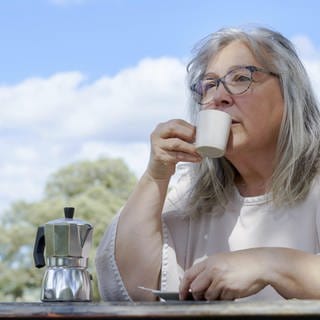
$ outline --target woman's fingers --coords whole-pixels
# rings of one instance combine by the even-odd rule
[[[177,160],[182,161],[181,158],[185,155],[190,155],[198,159],[200,158],[199,154],[196,152],[195,147],[194,145],[184,141],[178,138],[168,138],[170,139],[162,140],[161,139],[159,147],[162,150],[168,151],[173,160]]]
[[[185,300],[187,297],[190,290],[194,298],[194,299],[199,300],[201,299],[201,294],[200,290],[196,289],[194,289],[199,291],[193,291],[192,284],[199,275],[203,271],[205,267],[205,263],[198,263],[185,272],[180,284],[179,291],[180,300]]]
[[[159,124],[154,132],[156,133],[158,132],[160,137],[164,139],[166,139],[174,137],[178,137],[183,140],[189,142],[194,142],[196,133],[196,130],[194,126],[187,122],[183,120],[179,119],[175,119],[165,122],[166,123],[161,123]]]
[[[193,143],[195,139],[195,127],[183,120],[171,120],[167,122],[159,124],[151,136],[151,141],[153,149],[156,155],[159,154],[161,155],[160,151],[171,151],[171,160],[180,159],[182,156],[175,156],[174,152],[177,154],[182,153],[182,155],[185,153],[200,157],[196,152],[195,147]]]
[[[170,176],[174,173],[176,164],[181,161],[184,162],[197,162],[201,161],[201,157],[196,151],[193,143],[195,139],[195,127],[183,120],[175,119],[158,125],[151,135],[151,152],[148,171],[153,177],[158,179],[171,177]]]

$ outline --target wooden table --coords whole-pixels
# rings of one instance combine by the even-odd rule
[[[194,301],[178,302],[136,303],[32,303],[0,303],[0,319],[136,319],[225,319],[320,319],[320,300],[283,300],[285,301],[263,302],[192,302]]]

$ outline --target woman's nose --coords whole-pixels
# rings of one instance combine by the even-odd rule
[[[230,94],[225,88],[222,82],[220,84],[214,92],[211,101],[205,105],[202,106],[202,109],[222,109],[226,107],[231,106],[233,102],[232,96]]]

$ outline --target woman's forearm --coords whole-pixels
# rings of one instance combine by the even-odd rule
[[[161,267],[162,233],[161,218],[161,214],[169,182],[169,180],[156,180],[145,173],[131,195],[121,213],[118,225],[116,240],[116,259],[122,278],[132,300],[154,300],[153,296],[137,288],[138,286],[142,286],[156,288],[158,285]]]
[[[299,250],[287,248],[265,248],[268,252],[266,261],[269,261],[269,266],[266,274],[267,274],[266,282],[270,284],[281,296],[288,299],[292,298],[309,299],[320,299],[320,256],[304,252]]]

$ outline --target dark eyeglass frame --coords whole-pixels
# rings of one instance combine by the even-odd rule
[[[260,72],[271,75],[279,78],[279,74],[273,72],[262,68],[251,65],[247,66],[241,66],[234,68],[226,73],[224,76],[219,78],[214,79],[210,80],[215,83],[215,87],[217,91],[220,84],[221,83],[222,83],[226,91],[231,95],[240,95],[246,92],[250,87],[252,83],[256,81],[253,78],[253,73],[256,72]],[[225,78],[231,73],[240,69],[246,69],[250,71],[250,81],[247,87],[247,88],[242,91],[237,93],[233,93],[229,88],[227,82],[226,84]],[[203,95],[201,83],[206,80],[209,80],[205,78],[203,78],[196,83],[191,86],[190,88],[193,95],[194,99],[198,104],[202,105],[206,105],[212,102],[212,98],[209,102],[201,103],[202,98],[203,100]]]

